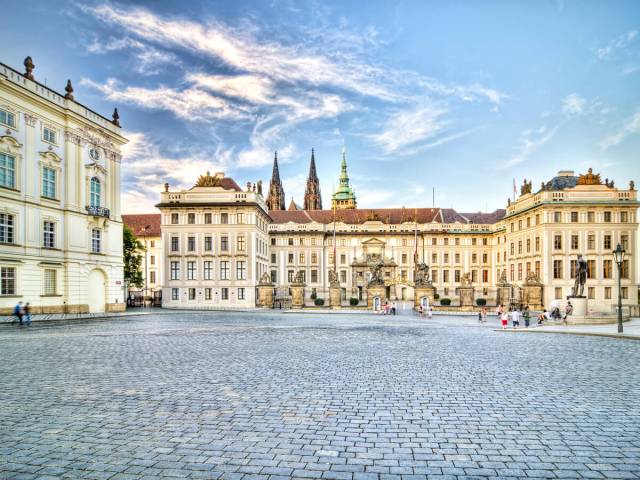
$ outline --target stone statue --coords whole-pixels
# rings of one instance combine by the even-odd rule
[[[507,278],[506,270],[503,270],[498,280],[498,286],[509,286],[509,284]]]
[[[468,287],[472,286],[472,283],[471,278],[469,273],[468,272],[464,274],[461,279],[461,286],[464,287]]]
[[[536,272],[535,271],[531,271],[526,275],[525,284],[526,285],[541,285],[541,282]]]
[[[521,195],[529,194],[532,193],[532,181],[527,182],[527,181],[525,178],[521,187]]]
[[[383,274],[382,270],[384,266],[384,262],[382,260],[378,260],[378,261],[370,266],[370,272],[371,276],[368,283],[369,286],[374,285],[384,285],[384,281]]]
[[[632,179],[629,183],[629,189],[630,191],[634,191],[635,189],[635,183]]]
[[[586,281],[587,275],[587,262],[581,254],[578,254],[575,269],[575,280],[572,292],[572,297],[583,297],[584,286]]]
[[[304,272],[303,270],[299,270],[296,275],[294,279],[294,283],[300,284],[304,284]]]
[[[579,175],[577,182],[577,185],[601,185],[602,181],[599,174],[594,174],[592,168],[589,168],[586,174]]]
[[[330,286],[334,286],[335,285],[339,286],[338,276],[336,271],[332,270],[329,270],[329,282]]]
[[[264,272],[260,278],[259,283],[261,285],[268,285],[272,284],[270,275],[266,272]]]
[[[430,286],[431,282],[429,272],[429,266],[425,262],[421,262],[416,265],[415,279],[414,284],[417,286]]]

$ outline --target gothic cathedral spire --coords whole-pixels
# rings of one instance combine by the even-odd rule
[[[322,210],[322,202],[319,181],[316,170],[315,161],[314,149],[312,149],[309,173],[306,185],[304,200],[304,210]]]
[[[267,199],[267,208],[270,210],[285,210],[285,196],[280,177],[277,156],[277,150],[275,153],[273,166],[272,177],[270,182],[269,191]]]

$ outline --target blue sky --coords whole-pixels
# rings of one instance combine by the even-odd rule
[[[540,1],[452,2],[400,1],[360,2],[235,1],[145,2],[31,2],[8,0],[0,20],[4,35],[2,62],[21,69],[25,55],[34,57],[37,78],[62,92],[68,77],[73,81],[77,100],[107,115],[117,105],[127,138],[123,172],[124,212],[150,211],[165,180],[175,187],[190,187],[202,172],[224,171],[242,184],[260,179],[268,185],[274,149],[278,152],[287,200],[302,200],[310,153],[314,146],[325,206],[338,177],[342,147],[346,147],[349,171],[361,207],[431,206],[434,186],[437,205],[470,212],[504,207],[515,180],[532,179],[535,187],[562,168],[583,172],[590,166],[625,187],[630,179],[639,180],[640,122],[640,1]]]

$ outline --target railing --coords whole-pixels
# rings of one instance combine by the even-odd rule
[[[110,217],[110,210],[107,208],[98,206],[94,206],[90,205],[85,207],[89,215],[108,218]]]

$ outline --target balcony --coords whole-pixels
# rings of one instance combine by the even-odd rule
[[[110,216],[110,211],[108,208],[97,206],[88,206],[84,207],[86,208],[88,215],[92,215],[92,216],[109,218]]]

